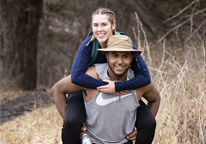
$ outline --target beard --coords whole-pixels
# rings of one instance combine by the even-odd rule
[[[109,62],[109,58],[108,60],[108,64],[109,68],[115,76],[116,78],[120,78],[120,79],[124,76],[127,71],[128,71],[129,67],[122,73],[120,74],[115,73],[115,72],[112,68]]]

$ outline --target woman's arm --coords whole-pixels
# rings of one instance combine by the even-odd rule
[[[132,66],[133,71],[134,69],[135,77],[127,81],[123,82],[115,82],[115,90],[116,92],[119,91],[135,89],[143,87],[151,83],[151,79],[150,76],[149,71],[146,64],[141,55],[140,55],[133,59],[131,66],[132,64]],[[109,85],[114,85],[112,81],[106,81],[110,84],[108,85],[98,87],[97,89],[104,92],[109,93],[113,93],[113,92],[109,90]],[[138,49],[134,46],[133,44],[133,49]]]
[[[73,63],[71,73],[71,79],[72,83],[73,83],[82,87],[87,88],[95,89],[99,86],[106,85],[109,83],[99,80],[95,79],[90,76],[86,74],[85,73],[88,67],[89,61],[90,61],[90,57],[92,50],[92,46],[93,42],[89,42],[91,43],[87,46],[86,45],[89,41],[93,35],[91,35],[91,36],[84,40],[80,46],[76,56]]]
[[[91,39],[92,35],[86,39],[81,45],[74,60],[71,73],[71,77],[72,83],[73,83],[82,87],[94,89],[98,88],[101,91],[109,93],[113,93],[116,91],[135,89],[139,88],[151,83],[151,81],[149,71],[141,55],[136,58],[136,60],[134,59],[132,63],[132,67],[135,73],[136,77],[128,81],[122,82],[115,82],[115,88],[116,89],[110,87],[113,86],[114,88],[114,82],[111,82],[111,84],[107,85],[109,83],[99,80],[95,79],[86,74],[85,73],[87,69],[90,60],[90,56],[92,51],[92,46],[93,42],[91,42],[87,47],[86,45],[89,41]],[[100,86],[103,86],[102,91],[100,87]],[[133,48],[136,49],[136,48],[133,44]],[[114,89],[115,90],[112,90],[110,89]]]

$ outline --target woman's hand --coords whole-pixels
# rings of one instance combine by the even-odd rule
[[[127,90],[122,91],[118,92],[115,92],[115,81],[107,80],[103,80],[103,81],[108,83],[108,85],[104,85],[99,87],[97,87],[97,90],[107,93],[118,95],[121,95],[126,94]]]
[[[137,138],[137,134],[138,132],[139,131],[135,130],[125,138],[129,139],[127,140],[133,141]]]

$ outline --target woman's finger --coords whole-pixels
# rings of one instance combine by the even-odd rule
[[[100,91],[106,93],[108,93],[108,89],[97,89]]]
[[[123,91],[120,91],[120,95],[123,95],[127,93]]]
[[[109,83],[113,81],[106,79],[102,81],[107,82]]]
[[[114,92],[115,94],[115,85],[114,81],[109,80],[105,80],[103,81],[108,82],[108,85],[104,85],[104,86],[97,87],[97,90],[107,93],[113,94]]]
[[[109,88],[108,85],[103,85],[105,86],[101,86],[97,87],[98,90],[103,89],[108,89]]]

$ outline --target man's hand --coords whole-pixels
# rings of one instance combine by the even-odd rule
[[[84,122],[83,125],[81,128],[81,133],[86,132],[87,128],[86,130],[86,127]]]
[[[137,134],[138,132],[139,131],[135,130],[125,138],[129,139],[127,140],[133,141],[137,138]]]
[[[121,92],[115,92],[115,81],[107,80],[103,80],[103,81],[108,83],[108,85],[104,85],[99,87],[97,87],[97,90],[107,93],[118,95],[120,95],[120,96],[124,94],[127,94],[125,93],[129,90],[119,91]]]
[[[137,130],[135,130],[125,138],[129,139],[127,140],[134,141],[137,137],[137,132],[138,134]],[[86,130],[86,127],[84,122],[83,125],[81,128],[81,133],[86,132],[87,128]]]

